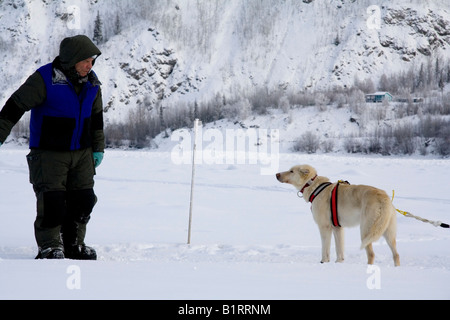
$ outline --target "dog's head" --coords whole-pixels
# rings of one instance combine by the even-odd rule
[[[293,167],[289,171],[281,172],[276,174],[276,178],[282,183],[287,183],[292,185],[299,190],[300,190],[305,186],[308,181],[312,179],[317,175],[317,171],[313,167],[309,165],[298,165]]]

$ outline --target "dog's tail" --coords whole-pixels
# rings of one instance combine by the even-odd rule
[[[372,210],[372,212],[365,212],[361,213],[366,216],[361,218],[361,249],[363,249],[368,245],[376,241],[385,233],[389,226],[393,223],[395,224],[396,215],[395,210],[389,198],[387,197],[385,198],[376,200],[376,203],[372,203],[372,205],[368,205],[366,210]],[[374,209],[377,212],[373,212]]]

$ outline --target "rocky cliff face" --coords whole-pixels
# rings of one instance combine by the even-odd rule
[[[403,61],[411,61],[417,56],[431,56],[434,52],[447,49],[450,44],[450,22],[448,13],[443,10],[434,11],[430,9],[426,12],[419,12],[413,8],[404,6],[399,6],[386,9],[386,15],[383,20],[386,27],[380,34],[380,44],[384,47],[397,51],[402,57]],[[403,37],[395,37],[395,34],[388,34],[391,28],[403,29]]]

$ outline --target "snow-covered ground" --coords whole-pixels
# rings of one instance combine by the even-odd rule
[[[176,164],[172,152],[107,150],[104,160],[97,172],[95,189],[99,199],[88,228],[87,243],[97,249],[98,261],[48,260],[33,260],[36,252],[33,230],[35,203],[32,187],[28,182],[28,169],[25,159],[27,147],[8,144],[0,147],[0,208],[2,221],[0,225],[0,299],[156,299],[160,300],[249,299],[253,300],[342,299],[450,299],[450,231],[398,215],[398,246],[402,266],[394,268],[390,250],[382,239],[374,245],[376,267],[367,267],[365,251],[360,249],[359,230],[355,228],[346,230],[346,259],[344,263],[320,264],[320,238],[308,204],[297,196],[293,187],[279,183],[273,175],[262,175],[259,164],[203,164],[196,167],[191,243],[187,245],[191,170],[190,164]],[[280,171],[301,163],[311,164],[333,181],[345,179],[354,184],[370,184],[395,193],[394,203],[398,208],[429,219],[450,223],[448,184],[450,177],[450,161],[429,158],[338,155],[309,155],[280,153],[278,166]],[[336,257],[332,244],[332,261]]]

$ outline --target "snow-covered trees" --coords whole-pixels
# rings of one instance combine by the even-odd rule
[[[97,45],[103,43],[104,39],[103,34],[103,23],[99,12],[97,12],[97,16],[96,16],[94,29],[93,40]]]

